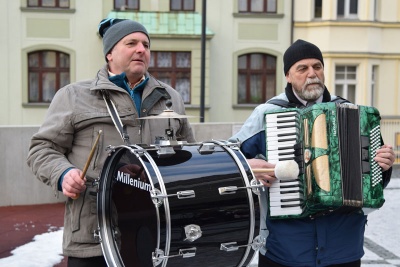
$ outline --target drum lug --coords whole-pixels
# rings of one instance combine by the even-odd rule
[[[161,206],[162,202],[162,199],[173,196],[177,196],[178,199],[194,198],[195,196],[195,191],[193,190],[179,191],[175,194],[170,194],[168,195],[162,194],[160,190],[156,189],[150,191],[150,194],[154,204],[158,207]]]
[[[92,183],[92,187],[95,187],[96,192],[99,192],[99,188],[100,178],[95,178]]]
[[[262,240],[260,236],[258,236],[254,238],[252,243],[244,245],[237,245],[237,242],[235,242],[221,243],[220,248],[220,250],[226,251],[227,252],[236,251],[240,248],[251,246],[253,250],[257,250],[261,248],[265,243],[265,240]]]
[[[202,155],[211,154],[215,152],[215,144],[211,143],[203,143],[203,145],[202,143],[198,149],[198,152]]]
[[[101,241],[102,243],[102,240],[100,232],[100,228],[98,228],[94,231],[93,236],[94,234],[94,239],[95,241],[100,243]]]
[[[258,250],[264,246],[266,241],[266,239],[261,237],[259,234],[258,236],[256,236],[253,240],[252,244],[251,245],[253,250],[257,251]]]
[[[259,184],[257,180],[253,179],[252,179],[250,183],[250,186],[246,187],[229,186],[223,187],[218,188],[219,193],[220,195],[231,194],[235,194],[237,190],[244,189],[252,189],[253,193],[257,195],[260,195],[260,190],[258,189],[264,185],[260,183]]]
[[[192,247],[192,248],[181,249],[179,250],[179,254],[174,256],[182,256],[182,258],[186,258],[193,257],[196,255],[196,247]],[[172,257],[171,255],[170,257]]]
[[[156,251],[152,253],[152,255],[153,265],[156,266],[158,265],[166,259],[174,257],[180,257],[185,258],[194,257],[196,254],[196,247],[192,247],[192,248],[179,249],[179,251],[177,255],[175,255],[165,256],[163,251],[159,249],[156,249]]]
[[[184,227],[185,231],[186,237],[184,240],[184,241],[188,241],[192,242],[196,240],[202,236],[202,233],[201,228],[199,225],[191,224]]]
[[[168,157],[175,154],[176,153],[173,147],[167,146],[165,147],[159,147],[157,151],[157,155],[161,158]]]
[[[164,256],[164,252],[161,250],[160,249],[156,249],[156,251],[152,253],[152,256],[153,266],[156,266],[163,262],[166,257]]]

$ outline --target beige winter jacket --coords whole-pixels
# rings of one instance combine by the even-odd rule
[[[87,190],[76,200],[68,199],[66,203],[64,223],[63,251],[65,256],[82,257],[90,257],[102,255],[100,244],[94,239],[94,232],[98,228],[96,196],[96,190],[92,183],[94,179],[98,178],[107,157],[106,147],[110,145],[122,145],[123,141],[112,121],[101,93],[103,89],[108,91],[111,99],[115,104],[123,125],[126,125],[131,144],[154,144],[156,136],[164,136],[168,125],[168,120],[137,120],[138,116],[134,103],[129,94],[122,88],[109,81],[106,65],[98,73],[95,79],[74,83],[66,86],[58,91],[50,105],[45,119],[38,132],[32,138],[27,162],[37,178],[57,191],[58,182],[64,171],[70,168],[78,168],[82,170],[99,131],[102,130],[102,134],[87,172]],[[172,109],[179,114],[185,114],[184,105],[181,97],[177,91],[146,73],[149,78],[142,95],[142,102],[141,111],[142,117],[162,113],[166,108],[165,103],[169,98],[172,102]],[[195,141],[189,122],[185,119],[171,119],[171,124],[178,138],[191,142]]]

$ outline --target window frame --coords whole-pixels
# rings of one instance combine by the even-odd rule
[[[117,7],[117,6],[116,2],[119,0],[115,0],[113,2],[113,6],[114,10],[118,10],[125,11],[125,10],[130,11],[139,11],[140,9],[140,0],[136,0],[136,7],[130,7],[129,5],[129,1],[131,0],[120,0],[125,2],[125,4],[120,6],[121,7]]]
[[[68,1],[68,5],[67,7],[63,6],[64,7],[60,6],[60,0],[53,0],[55,1],[55,5],[53,6],[43,6],[43,4],[42,0],[37,0],[38,4],[36,5],[31,5],[29,0],[27,0],[26,5],[27,3],[27,8],[47,8],[51,9],[55,8],[60,9],[70,9],[71,5],[71,0],[65,0],[63,1]]]
[[[194,12],[195,10],[196,1],[195,0],[191,0],[193,4],[193,8],[191,9],[185,8],[185,0],[172,0],[168,1],[170,2],[169,10],[172,11],[179,11],[190,12]],[[180,8],[178,8],[174,9],[173,6],[173,1],[177,1],[180,2]]]
[[[371,68],[371,102],[370,100],[371,106],[375,106],[377,103],[378,102],[376,98],[377,98],[378,94],[378,79],[379,65],[372,65]]]
[[[353,64],[345,65],[347,64],[337,64],[335,67],[335,93],[344,98],[348,100],[353,103],[356,103],[357,99],[357,86],[358,66]],[[337,68],[339,67],[343,67],[346,69],[343,71],[344,77],[343,79],[339,79],[337,78],[338,72]],[[349,85],[354,86],[354,96],[351,96],[355,99],[351,99],[349,96]],[[342,93],[338,94],[337,89],[338,85],[342,86]],[[356,75],[354,79],[348,79],[348,74],[352,74]],[[354,67],[356,71],[349,71],[348,68],[350,67]]]
[[[314,0],[314,19],[322,19],[323,2],[322,0]],[[318,13],[320,13],[318,17],[316,14]],[[318,6],[316,5],[319,4]]]
[[[247,53],[239,54],[237,57],[237,62],[238,62],[236,71],[237,77],[237,105],[255,105],[263,103],[267,101],[271,97],[276,95],[277,77],[277,56],[268,53],[262,52],[249,52]],[[262,88],[266,89],[261,91],[262,96],[260,101],[252,101],[251,86],[251,79],[252,75],[261,75],[262,78],[261,87]],[[251,69],[251,55],[263,55],[262,61],[263,69]],[[240,103],[240,84],[241,84],[239,80],[241,75],[246,75],[245,88],[245,101]],[[273,76],[274,78],[273,85],[270,87],[273,88],[273,92],[269,92],[267,87],[268,83],[267,76]],[[246,55],[246,69],[240,69],[239,64],[239,58]],[[268,68],[267,61],[268,63],[268,57],[273,58],[275,65],[274,69]]]
[[[279,1],[275,0],[272,1],[275,1],[275,10],[271,11],[268,11],[268,1],[270,0],[262,0],[263,4],[263,10],[261,11],[253,11],[251,10],[252,6],[252,1],[255,1],[253,0],[244,0],[242,1],[246,1],[246,10],[240,10],[240,5],[239,7],[240,1],[241,0],[238,0],[237,5],[239,15],[241,13],[245,13],[264,14],[277,14],[277,8],[278,10],[277,3]]]
[[[43,74],[50,73],[55,73],[54,95],[59,89],[71,82],[71,55],[65,52],[53,49],[41,49],[39,50],[34,50],[27,53],[27,102],[30,104],[49,104],[52,100],[54,96],[53,95],[49,101],[45,101],[43,98],[44,94],[43,81]],[[39,77],[37,82],[38,84],[38,100],[31,100],[31,93],[30,74],[36,73]],[[55,67],[43,67],[43,55],[47,52],[56,52],[56,62]],[[35,67],[31,67],[29,57],[35,54],[39,54],[38,59],[39,66]],[[68,67],[61,67],[60,62],[60,55],[62,54],[68,58]],[[61,84],[61,74],[67,72],[69,80],[65,84]]]
[[[358,19],[359,7],[359,5],[358,0],[338,0],[337,3],[337,11],[336,13],[338,18],[347,19]],[[356,1],[357,6],[357,10],[356,13],[350,13],[351,5],[351,1]],[[339,3],[342,2],[343,4],[344,12],[343,10],[343,15],[339,14]]]
[[[182,76],[189,79],[189,85],[187,95],[188,100],[185,100],[185,95],[181,94],[185,104],[191,104],[192,88],[193,83],[192,82],[192,68],[193,62],[192,55],[192,51],[161,51],[157,50],[157,51],[151,50],[151,62],[154,63],[154,67],[149,65],[148,72],[157,79],[162,80],[162,78],[158,78],[160,73],[171,73],[170,77],[171,79],[170,83],[166,83],[173,88],[178,91],[176,88],[176,82],[180,74],[184,74]],[[171,67],[156,67],[158,60],[159,53],[171,53]],[[176,58],[178,53],[188,53],[190,60],[190,67],[187,68],[183,67],[177,67],[177,62]]]

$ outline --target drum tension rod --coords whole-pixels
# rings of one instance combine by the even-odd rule
[[[220,195],[231,194],[235,194],[236,192],[237,191],[243,189],[252,189],[253,193],[254,193],[258,195],[260,194],[259,189],[259,188],[264,186],[262,185],[264,184],[258,183],[258,181],[254,179],[252,179],[250,183],[250,186],[243,187],[231,186],[222,187],[218,188],[219,193]]]
[[[151,198],[153,199],[153,203],[160,207],[162,200],[162,199],[174,196],[177,196],[178,199],[194,198],[195,196],[195,191],[193,190],[178,191],[176,194],[162,194],[160,190],[156,189],[150,191]]]
[[[191,248],[179,249],[179,251],[177,255],[171,255],[165,256],[163,251],[159,249],[156,249],[156,251],[152,253],[152,258],[154,266],[156,266],[166,259],[176,257],[180,257],[185,258],[194,257],[196,254],[197,247],[193,247]]]
[[[251,246],[253,250],[257,250],[261,248],[261,247],[265,245],[265,239],[263,239],[259,236],[257,236],[253,239],[252,243],[243,245],[237,245],[237,242],[233,242],[221,243],[220,248],[220,250],[228,252],[235,251],[236,251],[241,248]]]

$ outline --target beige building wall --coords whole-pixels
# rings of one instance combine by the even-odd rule
[[[0,125],[41,125],[49,104],[36,104],[28,103],[28,81],[27,70],[28,66],[27,57],[29,52],[42,49],[53,49],[70,54],[70,82],[94,78],[99,68],[105,63],[102,48],[102,42],[97,33],[98,23],[109,14],[113,7],[113,0],[88,0],[82,1],[70,0],[71,6],[69,10],[56,10],[34,9],[26,7],[27,0],[14,1],[13,0],[0,1],[0,7],[4,16],[0,16],[1,44],[2,51],[8,51],[1,55],[2,63],[0,76],[3,82],[0,92],[2,96],[0,100]],[[191,121],[199,123],[200,87],[200,69],[201,45],[200,38],[174,38],[170,36],[154,35],[152,39],[152,51],[192,51],[192,86],[191,91],[192,103],[186,107],[188,115],[198,116]],[[141,1],[141,11],[160,11],[164,12],[169,10],[169,1],[161,0],[154,0],[150,1]],[[209,106],[208,79],[207,75],[206,80],[206,105]],[[201,14],[201,1],[196,1],[196,12]],[[209,65],[207,51],[206,56],[207,67]],[[205,116],[208,121],[209,116],[206,112]]]
[[[337,19],[337,1],[323,0],[323,10],[322,19],[314,19],[313,8],[314,0],[296,0],[294,8],[294,39],[305,39],[319,46],[324,55],[326,84],[331,93],[335,93],[335,66],[340,65],[352,65],[357,67],[356,103],[362,105],[373,105],[377,107],[383,116],[400,116],[400,86],[399,82],[400,60],[400,18],[400,1],[396,0],[382,1],[358,1],[358,19],[353,20]],[[378,66],[375,89],[375,95],[372,100],[372,66]]]
[[[81,1],[71,0],[71,10],[55,12],[45,12],[26,8],[26,0],[14,1],[0,1],[1,14],[0,18],[2,39],[0,46],[4,58],[0,73],[3,85],[0,89],[1,98],[0,103],[0,125],[38,125],[42,123],[48,104],[28,104],[27,67],[28,69],[27,54],[32,51],[40,49],[55,49],[70,54],[71,76],[71,81],[86,79],[94,77],[98,68],[105,63],[102,53],[100,39],[96,34],[96,28],[102,17],[102,5],[95,0]]]
[[[277,57],[277,75],[276,77],[277,93],[282,92],[285,84],[284,80],[282,59],[284,51],[290,45],[291,30],[291,6],[290,1],[278,1],[277,14],[271,15],[242,15],[238,13],[238,0],[220,0],[216,1],[207,1],[207,25],[216,33],[210,42],[211,47],[210,52],[210,66],[209,70],[210,82],[210,122],[243,122],[250,114],[256,105],[237,105],[237,62],[238,56],[246,53],[259,52],[271,54]]]
[[[326,83],[331,92],[334,93],[335,78],[333,73],[337,64],[357,64],[357,103],[368,105],[372,103],[371,80],[372,66],[378,65],[378,74],[374,101],[384,116],[400,116],[399,100],[400,96],[400,46],[400,0],[375,1],[371,0],[359,1],[359,20],[343,20],[337,21],[336,10],[337,1],[323,0],[323,10],[322,19],[314,19],[313,0],[278,1],[277,14],[269,15],[238,14],[238,0],[207,1],[207,26],[213,33],[207,41],[206,63],[205,122],[244,122],[256,105],[237,105],[237,57],[245,53],[254,52],[268,53],[277,57],[276,92],[281,93],[286,83],[283,73],[282,56],[292,39],[303,38],[320,46],[325,58]],[[5,52],[0,55],[2,62],[0,72],[3,84],[0,88],[0,125],[39,125],[42,121],[48,105],[27,103],[27,54],[31,51],[39,49],[56,49],[70,54],[71,66],[71,81],[75,81],[92,78],[104,63],[101,39],[97,36],[96,29],[101,19],[107,16],[113,7],[113,0],[71,0],[71,11],[44,12],[27,9],[25,0],[14,1],[6,0],[0,2],[0,25],[1,37],[0,48]],[[189,115],[200,116],[200,109],[201,41],[199,36],[195,38],[175,39],[169,36],[152,36],[152,50],[161,51],[192,51],[192,73],[191,104],[186,107]],[[162,0],[141,1],[141,11],[169,11],[169,1]],[[201,15],[202,1],[196,1],[196,12]],[[294,2],[294,28],[292,31],[292,2]],[[191,122],[199,122],[199,118],[193,118]]]
[[[337,65],[357,66],[356,93],[355,102],[360,105],[374,106],[379,110],[382,117],[381,130],[384,141],[394,146],[398,159],[400,154],[399,149],[400,145],[398,137],[400,130],[400,47],[400,0],[394,0],[368,0],[358,1],[358,19],[341,19],[337,17],[337,1],[322,0],[322,18],[314,19],[314,0],[296,0],[294,8],[294,39],[305,39],[319,46],[323,54],[325,63],[325,85],[335,95],[335,69]],[[374,89],[373,93],[372,70],[374,66],[377,68]]]
[[[71,0],[71,9],[66,11],[50,12],[28,9],[25,0],[18,1],[1,1],[0,6],[6,16],[0,16],[4,41],[0,45],[7,54],[3,55],[5,63],[1,72],[5,86],[0,89],[3,96],[0,101],[0,125],[39,125],[43,120],[48,104],[28,104],[27,53],[40,49],[54,49],[70,54],[71,82],[92,78],[104,63],[101,40],[97,35],[96,30],[101,19],[107,16],[112,9],[114,3],[110,0],[91,0],[81,1]],[[290,43],[290,2],[278,1],[278,14],[273,16],[239,16],[237,8],[237,0],[207,1],[207,27],[214,31],[214,36],[208,38],[206,45],[205,102],[205,122],[244,122],[256,105],[237,106],[237,57],[243,53],[262,52],[277,56],[277,92],[281,92],[284,85],[284,78],[282,74],[282,56],[285,49]],[[191,104],[187,106],[187,114],[194,116],[200,116],[201,50],[201,38],[174,39],[167,36],[152,36],[152,51],[192,51],[192,75]],[[141,1],[141,11],[169,11],[169,2],[163,0]],[[201,14],[202,2],[196,0],[196,12]],[[200,117],[191,119],[192,122],[199,122]]]

